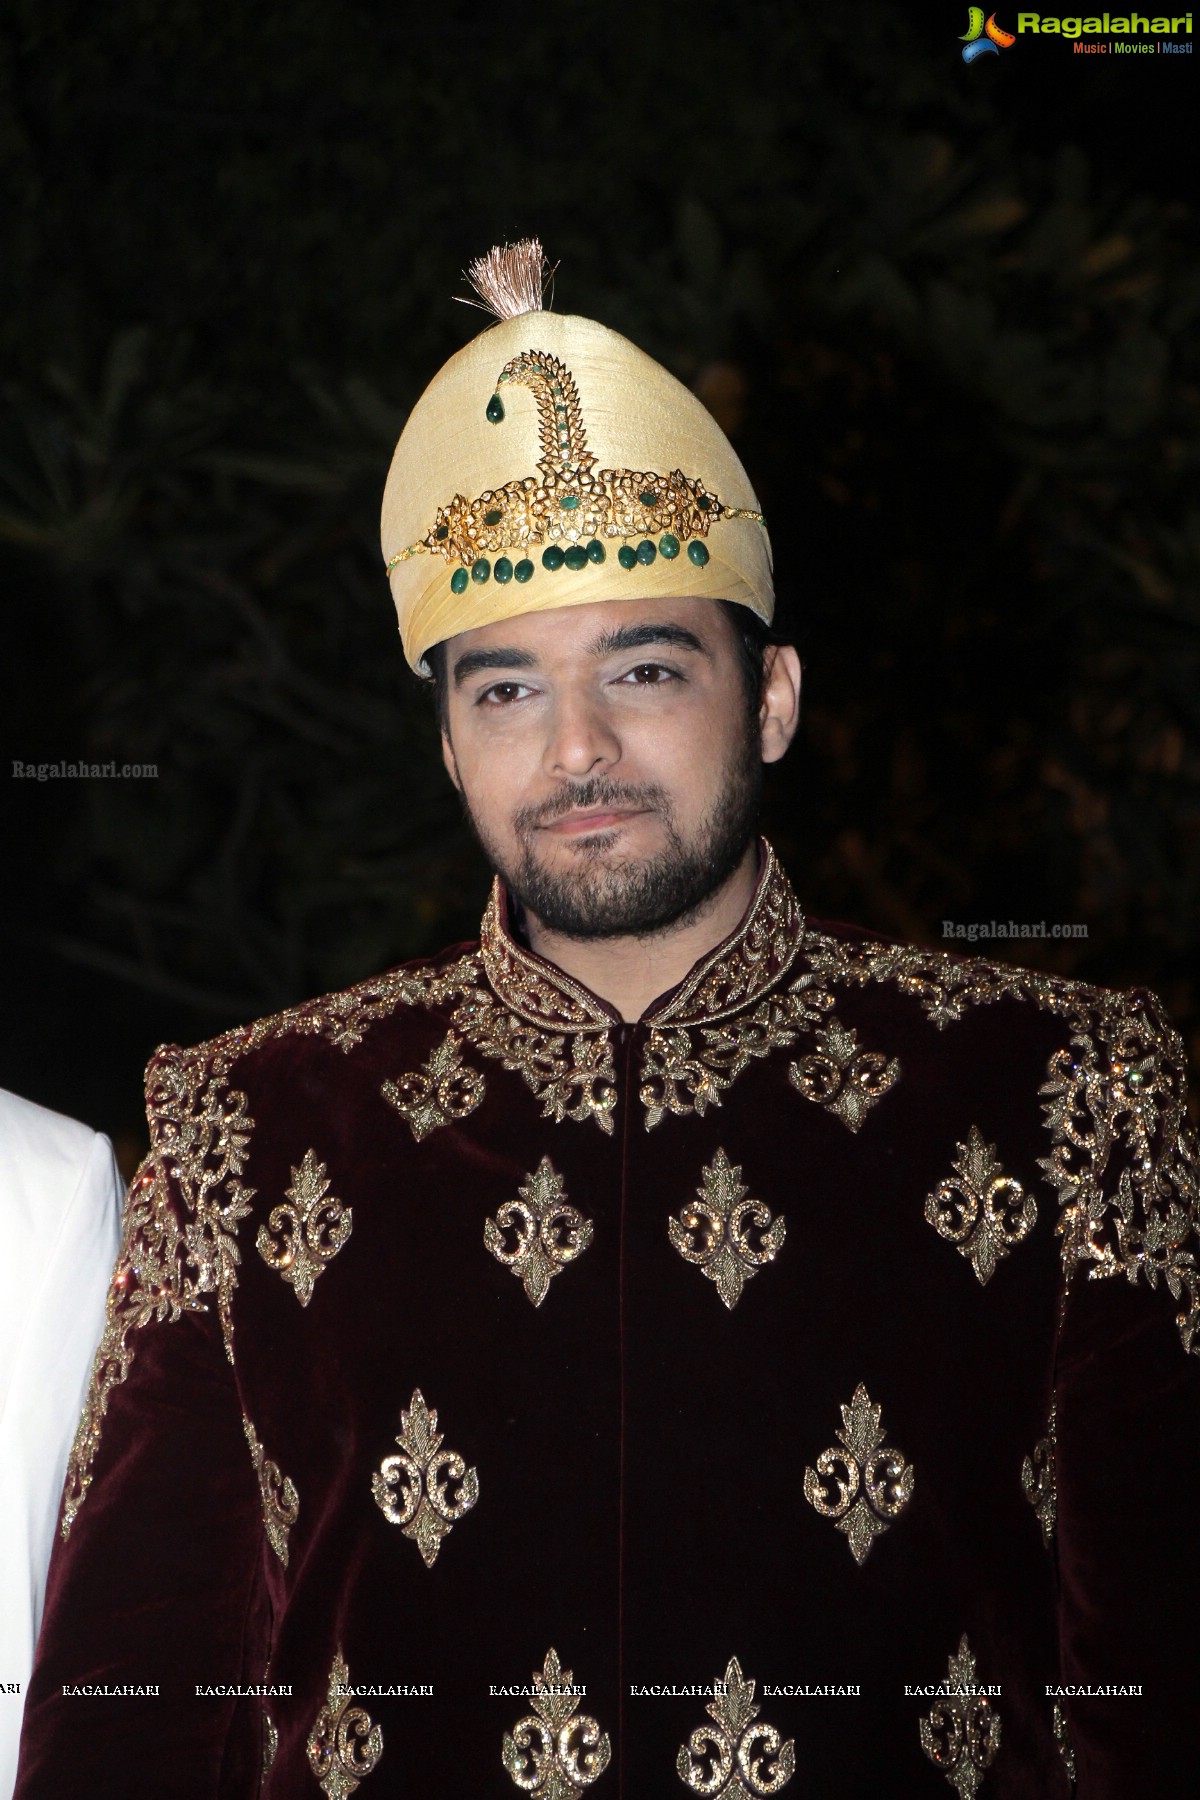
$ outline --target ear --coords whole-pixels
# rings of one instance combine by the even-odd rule
[[[441,747],[443,764],[450,779],[457,792],[461,795],[462,791],[462,786],[452,745],[448,731],[443,727],[441,733]]]
[[[799,656],[794,646],[787,644],[768,647],[763,697],[760,709],[760,732],[761,754],[764,764],[781,760],[790,745],[798,727],[802,673]]]

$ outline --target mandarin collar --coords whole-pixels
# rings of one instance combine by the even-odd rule
[[[652,1002],[639,1022],[655,1028],[715,1023],[751,1004],[783,979],[799,951],[805,922],[792,888],[770,845],[760,838],[760,876],[751,902],[734,932],[697,961],[682,981]],[[549,961],[520,944],[512,933],[509,895],[497,875],[481,924],[481,957],[487,980],[502,1004],[537,1029],[559,1032],[606,1031],[622,1023],[616,1011],[604,1000]]]

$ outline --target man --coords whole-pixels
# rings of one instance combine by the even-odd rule
[[[384,548],[409,661],[436,681],[446,764],[498,874],[478,943],[152,1062],[147,1084],[154,1147],[128,1202],[126,1244],[69,1481],[18,1794],[325,1795],[626,1795],[893,1795],[1191,1794],[1195,1559],[1185,1549],[1198,1478],[1194,1164],[1185,1135],[1179,1043],[1151,999],[810,925],[753,824],[761,764],[782,756],[795,729],[799,668],[791,647],[769,643],[770,561],[762,517],[736,455],[695,399],[631,345],[590,321],[540,312],[541,252],[518,246],[475,271],[503,320],[452,359],[415,407],[384,494]]]
[[[104,1314],[105,1293],[118,1249],[122,1187],[109,1140],[86,1126],[5,1091],[0,1091],[0,1452],[0,1797],[12,1794],[25,1691],[33,1659],[64,1471]]]

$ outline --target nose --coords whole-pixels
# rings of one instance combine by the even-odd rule
[[[598,698],[590,694],[567,692],[559,694],[554,707],[543,757],[543,771],[552,778],[579,780],[609,771],[619,763],[621,755],[620,741]]]

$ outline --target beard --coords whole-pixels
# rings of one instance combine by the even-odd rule
[[[753,734],[747,729],[723,774],[717,799],[690,839],[680,831],[669,794],[658,784],[627,784],[603,776],[565,785],[545,802],[517,810],[512,819],[520,850],[515,862],[502,858],[462,796],[465,813],[479,844],[515,901],[550,931],[577,940],[654,936],[690,922],[736,871],[756,833],[762,783],[762,770],[756,719]],[[573,868],[556,871],[539,860],[535,848],[538,829],[578,808],[610,807],[635,807],[658,814],[665,828],[667,844],[653,856],[610,862],[619,833],[602,829],[572,843]]]

